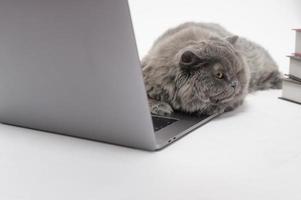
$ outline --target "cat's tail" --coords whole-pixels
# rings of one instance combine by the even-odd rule
[[[257,78],[251,78],[249,85],[249,92],[251,92],[259,90],[274,89],[280,89],[282,88],[282,84],[283,74],[279,71],[277,70],[269,72],[261,73],[260,76],[254,76]]]

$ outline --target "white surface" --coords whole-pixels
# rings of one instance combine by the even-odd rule
[[[116,200],[166,200],[170,199],[181,200],[268,200],[301,200],[301,133],[300,129],[301,115],[301,106],[277,99],[281,95],[281,91],[266,91],[249,95],[244,105],[234,112],[225,114],[192,133],[160,152],[152,153],[84,140],[4,125],[0,125],[0,200],[7,200]],[[131,0],[132,7],[140,54],[144,55],[156,37],[169,27],[188,20],[219,22],[231,31],[245,36],[267,47],[283,70],[288,70],[288,59],[284,56],[294,49],[294,33],[289,29],[300,26],[301,12],[298,11],[301,6],[300,0],[284,0],[276,1],[268,0],[240,1],[236,0],[222,1],[215,0],[205,1],[152,0],[152,1]]]
[[[234,112],[223,115],[185,137],[162,151],[154,153],[147,152],[41,132],[4,125],[0,125],[0,200],[64,200],[68,199],[77,200],[121,199],[130,200],[136,199],[151,200],[155,199],[162,200],[170,199],[181,200],[185,199],[194,200],[206,199],[215,200],[281,200],[285,199],[296,200],[301,200],[301,134],[300,130],[301,114],[301,106],[277,99],[281,91],[265,91],[249,95],[245,104]]]

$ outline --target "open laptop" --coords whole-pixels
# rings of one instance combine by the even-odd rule
[[[0,0],[0,121],[3,123],[40,130],[137,148],[148,150],[155,150],[160,149],[175,141],[192,130],[210,120],[217,115],[195,117],[176,113],[170,117],[151,116],[146,93],[131,20],[128,4],[127,0]]]

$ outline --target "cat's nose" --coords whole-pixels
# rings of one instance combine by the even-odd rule
[[[232,81],[231,83],[231,87],[235,89],[238,83],[238,81]]]

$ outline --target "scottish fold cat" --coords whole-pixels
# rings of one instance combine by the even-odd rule
[[[197,23],[189,22],[170,29],[157,39],[148,53],[142,60],[143,73],[151,111],[153,114],[164,115],[169,115],[175,110],[193,114],[212,114],[217,112],[230,111],[242,104],[244,99],[248,92],[272,88],[276,89],[281,88],[281,75],[275,62],[266,50],[259,45],[242,37],[240,37],[229,32],[220,25],[211,23]]]

